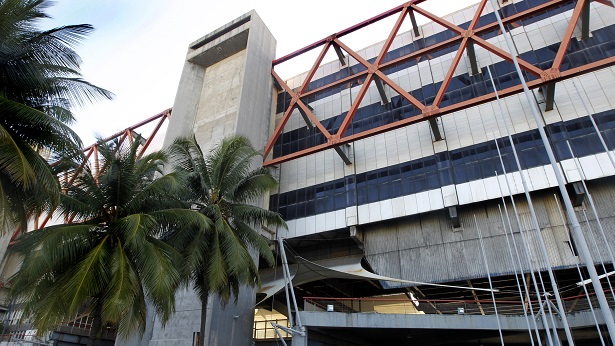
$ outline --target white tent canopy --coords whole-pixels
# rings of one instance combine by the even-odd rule
[[[388,277],[376,274],[368,271],[361,265],[362,255],[356,255],[323,260],[313,262],[299,256],[295,257],[296,264],[289,264],[289,268],[293,285],[296,286],[315,281],[334,278],[341,279],[354,279],[377,280],[404,283],[414,285],[425,285],[468,290],[485,291],[489,292],[492,290],[487,289],[448,285],[406,280]],[[259,295],[257,299],[259,303],[275,294],[284,288],[285,282],[281,267],[261,271],[261,287],[258,293]]]

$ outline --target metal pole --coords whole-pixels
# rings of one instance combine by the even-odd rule
[[[543,292],[543,294],[545,299],[540,309],[544,311],[544,307],[546,306],[549,316],[551,320],[553,337],[554,343],[561,346],[561,342],[557,333],[557,329],[555,320],[552,309],[552,304],[550,304],[550,299],[551,294],[546,290],[546,288],[542,273],[539,270],[537,273]],[[530,240],[534,240],[532,241],[535,247],[535,239],[531,238],[537,238],[540,240],[541,237],[540,230],[536,230],[537,236],[533,237],[528,236],[526,239],[528,239],[528,245]],[[530,228],[529,225],[530,222],[524,217],[523,218],[524,227],[527,229],[526,233],[529,233]],[[546,259],[547,263],[546,264],[547,269],[551,267],[548,259]],[[534,209],[529,209],[531,213]]]
[[[559,306],[559,310],[564,311],[563,305],[549,258],[548,257],[548,251],[544,242],[538,221],[522,167],[521,166],[516,148],[505,119],[503,120],[508,138],[510,142],[515,162],[519,170],[523,188],[533,224],[535,228],[540,249],[543,256],[550,279],[556,300]],[[574,345],[571,332],[565,314],[561,314],[562,322],[569,345]],[[503,119],[504,113],[494,81],[491,70],[488,66],[487,68],[500,110]],[[555,340],[558,340],[555,323],[551,309],[551,304],[546,304],[551,318],[554,331]],[[541,273],[539,271],[538,275],[546,300],[549,301]],[[496,147],[499,154],[499,147],[496,140]],[[503,161],[501,163],[504,169]],[[544,312],[545,309],[540,310]]]
[[[608,272],[599,250],[595,237],[593,234],[593,230],[590,224],[586,214],[585,210],[583,210],[583,214],[588,230],[592,243],[592,244],[597,250],[599,261],[600,262],[604,272],[606,276],[604,277],[608,280],[607,281],[611,295],[615,301],[615,296],[613,290],[613,289],[610,278],[607,274]]]
[[[281,236],[278,240],[281,255],[282,259],[282,267],[285,284],[285,294],[287,305],[288,315],[288,319],[290,323],[291,326],[294,326],[294,323],[292,315],[292,307],[290,303],[289,284],[289,278],[287,277],[285,268],[287,261],[285,254],[283,251],[284,247]]]
[[[600,340],[602,345],[605,346],[604,340],[602,336],[595,312],[588,293],[586,285],[582,285],[595,323]],[[571,240],[562,210],[556,195],[554,193],[554,197],[563,226],[566,232],[568,241],[571,245],[572,250],[572,244]],[[579,264],[578,260],[575,260],[575,265],[577,269],[581,282],[585,281],[584,280]],[[576,255],[573,250],[573,255],[577,256]]]
[[[295,294],[294,293],[294,289],[292,285],[292,281],[288,265],[288,263],[284,247],[283,240],[280,236],[279,241],[281,246],[281,250],[283,258],[284,270],[285,268],[288,279],[289,285],[289,289],[291,292],[291,294],[295,310],[297,315],[296,316],[297,324],[300,328],[304,327],[302,325],[298,307]]]
[[[501,206],[498,205],[502,224],[505,232],[505,237],[510,256],[515,274],[516,283],[519,291],[520,300],[522,304],[525,304],[524,294],[527,299],[528,303],[539,345],[543,346],[538,333],[538,328],[536,323],[534,311],[532,306],[528,288],[523,276],[524,272],[517,254],[519,269],[519,274],[517,272],[517,268],[508,237],[508,232],[505,224]],[[525,307],[524,306],[523,311],[526,322],[531,343],[532,346],[534,346],[534,340],[532,330]],[[508,226],[510,228],[512,241],[514,242],[514,234],[506,206],[504,207],[507,214]],[[518,276],[520,274],[525,291],[525,295],[522,289]],[[502,195],[502,201],[505,206],[504,198]]]
[[[288,346],[280,332],[276,323],[272,322],[269,323],[274,327],[274,330],[278,336],[284,346]]]
[[[504,117],[504,112],[489,66],[487,68],[496,97],[500,112],[511,147],[515,162],[518,168],[524,190],[525,195],[529,210],[531,214],[540,239],[542,239],[538,222],[535,213],[527,185],[514,142],[510,133],[508,126]],[[534,273],[534,269],[531,263],[531,257],[524,241],[523,243],[528,259],[528,263],[540,306],[542,307],[542,299],[537,285],[537,281]],[[524,236],[516,204],[514,201],[510,184],[507,178],[506,181],[513,207],[516,216],[519,229],[522,239]],[[506,176],[506,171],[497,140],[495,140],[496,146],[500,160],[504,175]],[[545,328],[548,332],[549,327],[545,311],[541,308],[539,312],[541,313],[543,318],[542,321]],[[550,345],[554,345],[549,332],[546,333]],[[545,250],[543,249],[547,263],[547,268],[550,269],[550,264]],[[546,293],[542,279],[539,273],[543,290]],[[552,328],[556,328],[554,324]]]
[[[603,148],[605,151],[613,167],[615,168],[615,160],[612,155],[612,153],[609,149],[604,139],[602,134],[597,125],[595,121],[593,113],[590,110],[579,90],[574,80],[572,80],[573,85],[585,109],[588,114],[592,124],[599,138]],[[572,150],[570,149],[570,150],[572,154]],[[574,158],[574,153],[573,156]]]
[[[557,163],[543,127],[543,123],[540,117],[535,100],[527,85],[519,66],[517,58],[507,31],[504,26],[497,8],[495,0],[490,0],[495,15],[508,47],[509,52],[511,56],[528,102],[530,106],[542,140],[559,185],[560,192],[563,198],[568,218],[571,223],[572,236],[579,248],[581,257],[589,273],[601,310],[606,325],[612,342],[615,342],[615,323],[596,271],[592,257],[587,244],[582,233],[580,225],[575,213],[568,194],[562,174]],[[570,345],[573,345],[567,321],[564,314],[561,321],[564,325]],[[560,311],[562,308],[561,299],[553,281],[554,286],[554,290]]]
[[[613,265],[615,265],[615,257],[610,246],[605,234],[602,224],[598,216],[596,207],[590,192],[589,191],[585,182],[586,178],[580,166],[580,163],[578,163],[569,141],[567,141],[567,145],[575,163],[575,166],[579,172],[581,176],[581,181],[584,188],[590,205],[592,209],[593,214],[597,222],[603,240]],[[604,146],[607,146],[604,142],[600,133],[596,126],[596,130]],[[594,120],[593,119],[590,115],[590,119]],[[615,169],[615,162],[613,166]],[[607,148],[607,154],[609,153]],[[610,154],[608,158],[611,158]]]
[[[474,215],[474,219],[478,234],[479,238],[479,242],[486,271],[492,298],[498,327],[499,334],[502,346],[505,346],[503,338],[502,330],[501,325],[499,318],[498,312],[491,279],[490,272],[484,247],[482,235],[479,227],[477,222],[476,215]]]

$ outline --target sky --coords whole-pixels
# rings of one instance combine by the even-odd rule
[[[215,0],[57,0],[48,12],[53,19],[41,23],[41,27],[48,28],[72,24],[92,24],[96,30],[76,49],[83,61],[82,72],[86,80],[116,94],[113,101],[102,101],[74,110],[78,122],[72,126],[81,137],[85,146],[94,143],[97,134],[103,137],[109,136],[156,114],[172,106],[189,44],[194,41],[249,11],[254,8],[277,40],[277,57],[281,57],[330,35],[402,4],[401,0],[352,1],[342,0],[281,1],[265,0]],[[395,18],[343,39],[349,47],[356,50],[385,39],[393,24]],[[429,0],[419,6],[439,15],[444,15],[469,6],[479,0]],[[280,65],[282,78],[288,78],[309,69],[313,61],[294,61]],[[402,32],[410,28],[402,27]]]

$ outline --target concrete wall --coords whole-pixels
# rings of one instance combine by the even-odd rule
[[[248,137],[256,148],[263,148],[268,135],[272,92],[271,63],[275,54],[275,40],[258,15],[253,11],[238,18],[217,30],[190,44],[164,145],[169,146],[176,137],[194,135],[205,153],[227,136],[238,134]],[[242,287],[236,304],[232,301],[224,308],[213,295],[209,300],[205,345],[251,345],[254,293],[252,289]],[[128,345],[192,345],[200,328],[201,304],[193,290],[189,289],[176,293],[176,312],[172,319],[163,327],[150,312],[150,325],[143,338],[137,338],[117,343]]]
[[[459,209],[462,228],[453,228],[444,210],[419,215],[387,222],[362,226],[366,257],[377,274],[409,280],[428,282],[443,282],[486,277],[486,272],[482,257],[477,228],[480,228],[491,275],[513,274],[517,262],[511,259],[506,235],[510,230],[505,231],[506,217],[503,225],[498,206],[502,206],[500,199],[466,206]],[[577,259],[572,253],[568,240],[567,230],[564,226],[553,194],[559,195],[555,189],[532,193],[532,199],[542,233],[552,267],[573,267]],[[525,235],[525,241],[521,239],[511,203],[507,200],[507,206],[515,235],[515,241],[521,254],[524,271],[529,269],[524,248],[528,248],[534,269],[546,269],[546,263],[539,247],[537,235],[524,196],[517,196],[515,200],[519,211],[522,229]],[[615,190],[612,177],[592,182],[588,187],[594,198],[608,241],[612,244],[615,240]],[[601,260],[610,261],[607,250],[589,206],[577,207],[577,214],[596,264]],[[584,210],[590,223],[585,222]],[[597,247],[591,239],[596,239]],[[511,251],[515,251],[511,242]]]

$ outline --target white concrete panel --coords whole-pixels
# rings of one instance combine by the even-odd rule
[[[315,233],[317,233],[322,232],[326,230],[326,214],[317,214],[315,217]]]
[[[367,204],[363,204],[365,205],[359,205],[358,208],[358,216],[357,214],[358,220],[358,224],[365,224],[370,222],[369,209],[369,205]]]
[[[455,205],[459,204],[457,196],[457,192],[455,186],[456,185],[448,185],[441,188],[443,199],[444,207],[454,206]]]
[[[339,210],[335,211],[335,229],[338,229],[346,227],[346,214],[344,209]]]
[[[380,202],[376,202],[368,204],[369,210],[369,222],[375,222],[380,221],[382,220]]]
[[[514,184],[514,178],[511,176],[513,175],[509,173],[505,175],[498,175],[495,183],[496,185],[498,195],[502,195],[506,196],[510,194],[508,187],[509,184]]]
[[[307,217],[306,218],[306,224],[305,228],[306,230],[306,234],[312,234],[316,233],[316,216],[309,216]]]
[[[563,170],[566,177],[567,182],[571,182],[580,181],[581,179],[581,175],[576,166],[574,160],[570,159],[566,160],[561,161],[561,165]]]
[[[442,192],[440,188],[428,191],[429,200],[430,204],[430,210],[438,210],[444,208],[444,202]]]
[[[417,210],[418,213],[422,213],[430,210],[431,209],[430,204],[430,198],[429,191],[424,191],[426,192],[421,192],[416,194]]]
[[[286,222],[288,227],[288,231],[287,232],[286,237],[290,238],[295,237],[297,236],[296,229],[296,220],[287,220]]]
[[[514,184],[513,185],[513,180],[511,180],[511,185],[510,187],[513,193],[514,194],[523,193],[524,191],[522,180],[520,172],[513,172],[512,176],[514,180]],[[527,176],[524,172],[524,176],[527,177]]]
[[[527,171],[529,178],[529,182],[532,190],[536,190],[543,189],[549,187],[548,181],[544,170],[542,166],[540,167],[536,167],[528,169]]]
[[[391,200],[393,217],[395,218],[398,217],[402,217],[406,215],[405,212],[405,205],[403,197],[398,197]]]
[[[548,183],[548,186],[551,187],[558,186],[557,177],[556,179],[555,173],[552,166],[550,165],[546,165],[548,166],[544,166],[544,168]]]
[[[501,193],[498,184],[498,178],[494,176],[495,177],[490,177],[483,180],[484,182],[484,186],[486,190],[486,193],[487,199],[492,199],[501,197]]]
[[[349,207],[345,209],[346,226],[350,226],[357,225],[358,223],[357,208],[355,207]]]
[[[473,202],[472,192],[470,188],[470,184],[468,183],[464,183],[456,185],[457,195],[458,200],[460,205],[469,204]]]
[[[583,157],[578,159],[578,162],[584,175],[585,179],[595,179],[600,178],[605,176],[601,169],[601,167],[595,154],[589,156]]]
[[[406,196],[403,197],[404,203],[404,207],[407,215],[412,215],[417,213],[418,211],[417,199],[415,194]]]
[[[392,200],[385,200],[377,203],[381,204],[380,205],[380,209],[381,219],[383,220],[390,219],[394,217]]]
[[[611,175],[615,175],[615,168],[609,157],[607,153],[600,153],[596,155],[597,160],[603,173],[607,176]],[[615,155],[614,153],[611,152],[611,155]],[[615,158],[615,156],[611,157]]]
[[[306,220],[305,218],[295,219],[295,235],[298,237],[306,235]]]
[[[336,228],[336,213],[334,210],[333,212],[329,212],[324,214],[325,216],[325,227],[324,231],[328,230],[332,230]]]
[[[483,181],[481,180],[476,180],[478,181],[473,181],[469,182],[472,196],[472,200],[473,202],[482,201],[487,199],[487,196],[485,186]]]

